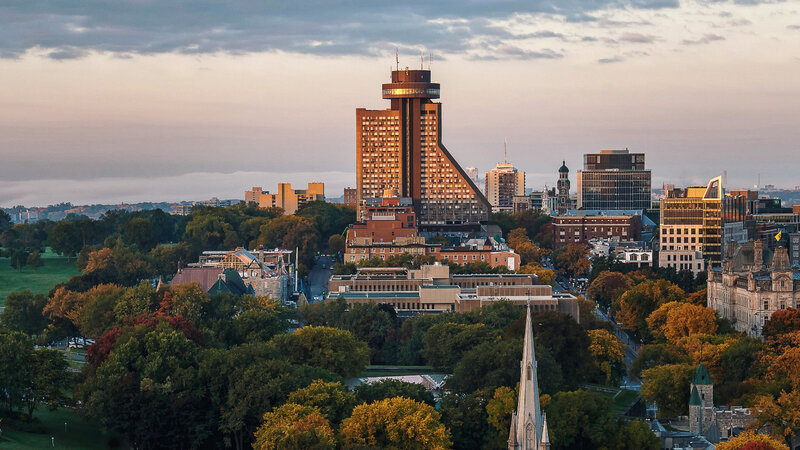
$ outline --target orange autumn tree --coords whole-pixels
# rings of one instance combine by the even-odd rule
[[[661,306],[650,315],[647,319],[648,326],[654,334],[661,335],[671,342],[675,342],[679,339],[697,334],[713,334],[717,331],[716,312],[711,308],[687,303],[675,302],[670,302]]]
[[[357,406],[350,417],[343,421],[340,433],[345,446],[392,449],[419,449],[444,450],[452,447],[449,430],[442,424],[439,413],[429,405],[401,397],[396,397]]]
[[[772,430],[776,435],[780,435],[786,443],[791,443],[792,438],[800,427],[800,391],[795,390],[790,392],[782,391],[776,400],[771,396],[761,396],[753,409],[757,420],[756,425],[759,429],[765,426]]]
[[[790,448],[768,435],[758,434],[751,430],[749,430],[742,433],[728,441],[717,444],[716,449],[719,450],[788,450]]]

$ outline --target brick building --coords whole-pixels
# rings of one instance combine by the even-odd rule
[[[570,243],[588,244],[590,239],[617,238],[621,241],[641,241],[642,223],[642,215],[629,212],[569,211],[565,214],[553,217],[554,237],[554,243],[556,247],[564,246]]]

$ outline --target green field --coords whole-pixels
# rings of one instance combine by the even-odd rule
[[[71,277],[80,274],[76,267],[74,257],[70,260],[53,254],[49,250],[43,256],[43,266],[35,270],[25,267],[21,273],[10,266],[9,258],[0,258],[0,306],[4,305],[7,295],[12,292],[28,289],[35,293],[48,293],[56,284],[66,281]]]
[[[46,426],[48,433],[42,434],[21,432],[0,424],[3,431],[0,437],[0,449],[46,449],[50,448],[63,449],[109,449],[109,436],[102,434],[99,426],[76,415],[71,409],[62,408],[56,411],[42,410],[36,411],[35,416]],[[54,438],[54,446],[52,446],[51,437]],[[64,424],[66,422],[66,433]]]

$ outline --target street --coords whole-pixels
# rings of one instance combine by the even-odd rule
[[[310,295],[309,302],[317,301],[317,297],[321,297],[327,291],[328,281],[331,275],[332,271],[333,260],[330,256],[322,255],[317,260],[314,266],[307,277]]]

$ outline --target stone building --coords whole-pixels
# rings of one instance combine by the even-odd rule
[[[786,248],[778,247],[773,254],[760,240],[741,244],[733,244],[726,247],[725,259],[722,268],[711,268],[708,273],[707,305],[718,312],[719,316],[730,320],[735,329],[755,337],[761,336],[763,325],[775,311],[790,308],[796,308],[800,302],[800,274],[792,268]]]
[[[709,442],[716,443],[728,439],[744,429],[755,420],[749,409],[736,406],[728,408],[724,407],[716,408],[713,403],[713,382],[705,366],[701,362],[690,385],[689,420],[689,430],[692,434],[705,437]]]

